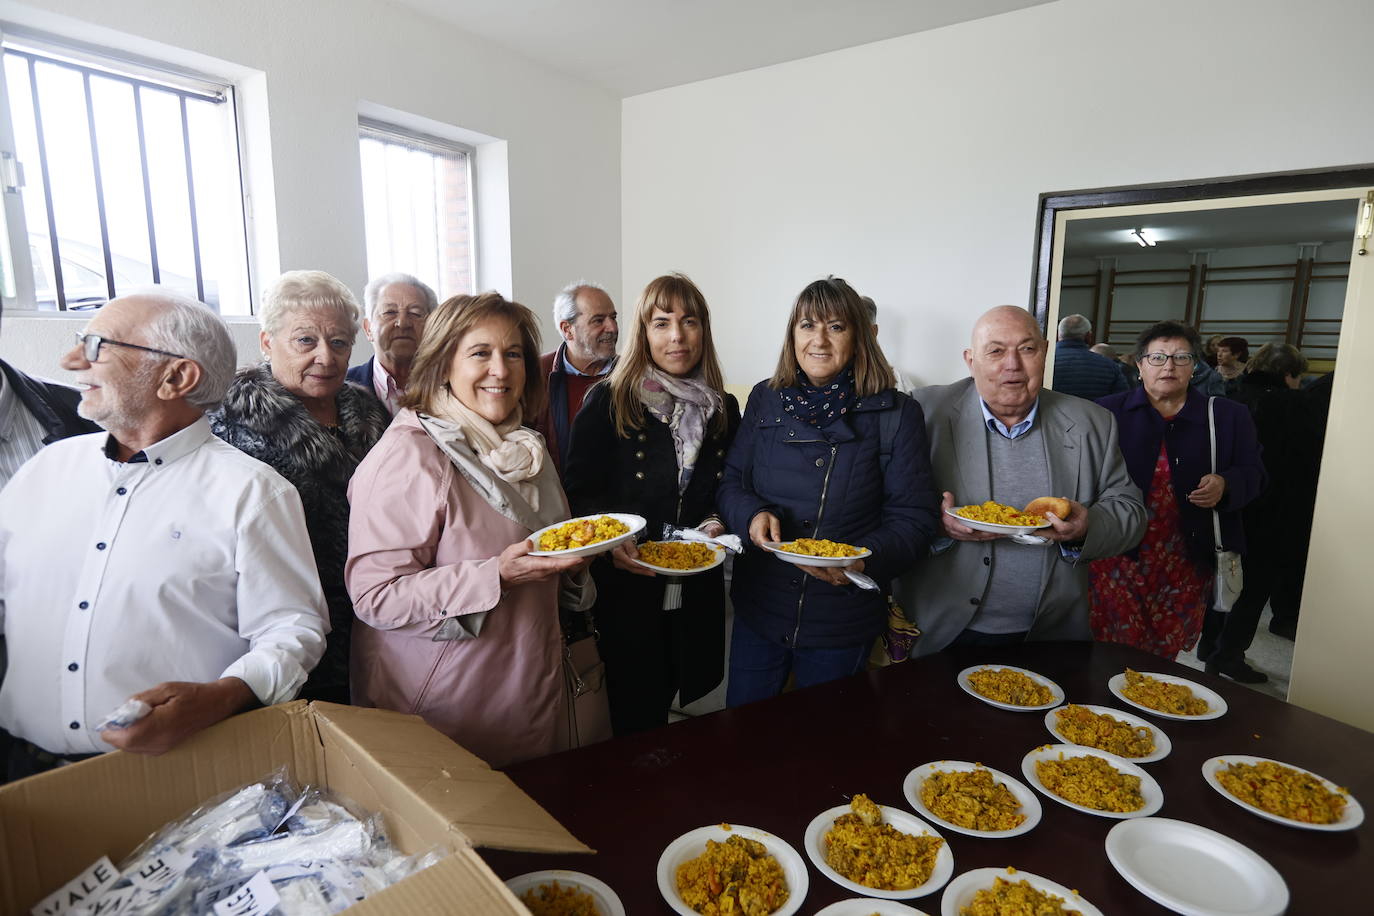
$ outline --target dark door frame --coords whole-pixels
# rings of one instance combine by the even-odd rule
[[[1030,306],[1043,330],[1047,328],[1052,261],[1056,216],[1063,211],[1211,199],[1217,199],[1374,185],[1374,164],[1319,169],[1101,189],[1049,192],[1040,194]]]

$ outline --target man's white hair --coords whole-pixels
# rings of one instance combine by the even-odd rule
[[[575,322],[577,315],[577,296],[583,289],[595,289],[609,295],[605,287],[597,283],[584,280],[580,280],[564,287],[556,296],[553,305],[553,314],[555,325],[560,327],[563,322]]]
[[[145,329],[148,345],[192,360],[201,367],[201,380],[185,399],[187,403],[205,412],[212,410],[222,401],[232,380],[237,364],[237,352],[228,328],[222,317],[194,298],[163,286],[149,286],[132,291],[120,297],[124,299],[136,298],[156,304],[159,308]]]
[[[334,310],[349,332],[350,345],[354,342],[359,328],[360,310],[352,291],[341,281],[326,272],[317,270],[296,270],[283,273],[264,294],[259,316],[263,330],[270,336],[275,336],[285,323],[288,316],[302,310]]]
[[[1065,317],[1057,324],[1057,338],[1062,339],[1085,339],[1092,331],[1092,324],[1090,320],[1081,314],[1072,314]]]
[[[374,321],[377,304],[383,290],[390,285],[397,284],[409,285],[420,293],[424,301],[427,314],[434,311],[438,304],[436,293],[432,288],[414,276],[403,272],[391,272],[375,278],[369,281],[364,288],[364,302],[368,319]]]

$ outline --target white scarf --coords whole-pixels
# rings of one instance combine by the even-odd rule
[[[519,406],[502,424],[494,425],[467,406],[445,389],[438,393],[432,405],[434,417],[454,423],[461,431],[480,462],[513,487],[535,513],[539,513],[541,498],[537,479],[544,469],[547,453],[542,436],[521,426],[522,412]]]

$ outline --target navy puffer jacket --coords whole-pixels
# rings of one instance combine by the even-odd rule
[[[763,638],[794,648],[828,648],[857,645],[874,639],[887,623],[885,595],[851,586],[833,586],[748,543],[749,522],[758,512],[770,511],[779,518],[784,540],[800,537],[826,538],[872,549],[863,570],[887,591],[891,580],[924,556],[938,527],[938,496],[933,488],[924,418],[919,404],[891,389],[857,400],[851,412],[819,430],[784,412],[780,396],[764,381],[753,388],[727,461],[717,500],[728,529],[744,537],[748,550],[735,562],[731,594],[736,614]],[[896,423],[888,421],[892,449],[884,472],[880,455],[884,412],[897,411]]]

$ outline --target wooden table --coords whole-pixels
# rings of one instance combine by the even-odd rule
[[[776,833],[802,854],[805,828],[815,815],[863,791],[882,804],[910,810],[901,788],[909,770],[938,759],[978,761],[1021,779],[1021,758],[1032,748],[1057,741],[1044,727],[1044,712],[1002,712],[966,694],[956,685],[956,673],[971,665],[991,662],[1018,665],[1050,677],[1064,688],[1070,701],[1116,707],[1156,722],[1174,744],[1167,759],[1143,766],[1163,786],[1164,804],[1158,816],[1189,821],[1221,832],[1256,851],[1282,874],[1292,895],[1289,914],[1374,912],[1365,895],[1353,897],[1352,885],[1368,888],[1374,865],[1370,821],[1350,832],[1317,832],[1271,823],[1219,796],[1200,776],[1204,760],[1228,752],[1268,757],[1311,770],[1349,788],[1366,805],[1374,804],[1374,735],[1234,684],[1129,648],[1106,644],[1064,643],[998,649],[954,650],[648,732],[518,765],[507,770],[516,783],[599,854],[557,856],[484,851],[483,856],[502,878],[544,868],[568,868],[597,876],[616,890],[630,915],[672,913],[658,892],[655,873],[658,856],[673,839],[693,828],[731,821]],[[1106,860],[1104,837],[1119,821],[1078,812],[1041,795],[1044,818],[1034,830],[1018,837],[989,841],[941,829],[955,857],[955,876],[976,867],[1012,865],[1074,888],[1108,915],[1168,912],[1129,885]],[[1106,682],[1129,665],[1138,670],[1178,674],[1215,689],[1230,705],[1227,715],[1212,721],[1183,722],[1148,716],[1114,698]],[[853,896],[808,863],[810,886],[801,914]],[[904,903],[938,915],[942,890]]]

